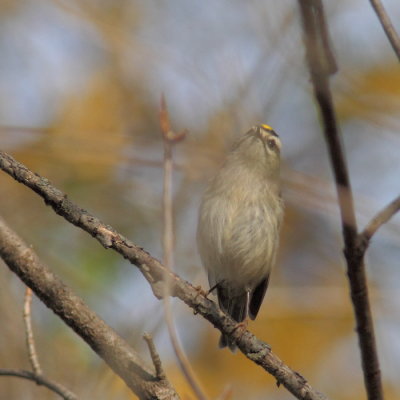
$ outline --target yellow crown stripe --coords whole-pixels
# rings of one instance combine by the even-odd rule
[[[273,128],[270,126],[266,124],[265,124],[260,125],[265,129],[271,131],[273,131]]]

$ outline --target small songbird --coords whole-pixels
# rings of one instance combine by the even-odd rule
[[[271,270],[275,262],[279,239],[280,228],[283,215],[283,204],[280,191],[280,158],[281,142],[274,130],[269,125],[258,125],[251,128],[234,146],[223,165],[208,185],[203,197],[200,208],[197,235],[198,247],[202,262],[207,272],[211,290],[216,289],[220,308],[239,323],[247,321],[248,317],[255,319],[262,303],[268,284]],[[233,352],[237,346],[222,334],[219,344],[220,348],[228,346]]]

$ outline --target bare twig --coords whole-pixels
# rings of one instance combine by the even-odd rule
[[[381,226],[390,220],[400,209],[400,195],[390,203],[383,209],[375,215],[372,219],[367,225],[360,235],[359,235],[362,242],[367,244],[371,238]]]
[[[58,394],[65,399],[72,400],[76,400],[77,396],[62,385],[45,377],[42,372],[36,351],[31,320],[31,313],[32,291],[29,287],[26,286],[23,312],[24,324],[25,322],[26,339],[29,357],[33,372],[21,370],[7,370],[8,372],[12,371],[17,373],[13,376],[17,376],[35,381],[38,385],[42,385]],[[0,375],[2,374],[0,370]]]
[[[164,95],[161,96],[160,119],[160,124],[164,147],[164,155],[163,168],[164,172],[163,187],[163,261],[166,268],[173,271],[174,228],[173,225],[173,203],[172,184],[173,162],[172,151],[173,145],[183,140],[187,134],[186,129],[176,134],[171,128],[168,110]]]
[[[36,295],[85,341],[125,382],[140,399],[162,399],[169,398],[179,400],[178,396],[167,379],[159,380],[153,372],[132,348],[108,326],[77,296],[54,274],[40,262],[34,251],[25,244],[19,236],[8,227],[2,218],[0,218],[0,256],[12,271],[28,286],[34,291]]]
[[[163,168],[164,172],[163,189],[163,214],[164,218],[163,235],[163,263],[166,268],[171,271],[173,270],[174,237],[173,214],[173,195],[172,190],[173,168],[173,145],[183,140],[187,133],[185,130],[179,133],[175,133],[171,127],[167,106],[164,95],[162,95],[160,105],[160,124],[164,147],[164,159]],[[166,275],[164,290],[164,295],[163,302],[164,306],[165,318],[172,346],[181,369],[189,385],[199,400],[206,400],[207,398],[197,379],[189,361],[180,343],[173,318],[169,294],[170,288],[170,281]]]
[[[166,379],[166,375],[162,367],[162,363],[159,355],[157,351],[152,337],[149,333],[144,333],[143,337],[147,344],[149,349],[150,354],[153,364],[155,368],[157,378],[160,379]]]
[[[26,339],[29,357],[30,362],[34,373],[37,375],[42,375],[41,369],[36,352],[33,334],[31,319],[31,311],[32,291],[28,286],[25,291],[25,295],[23,315],[24,319],[26,334]]]
[[[161,96],[160,119],[160,124],[164,147],[164,155],[163,168],[164,172],[163,187],[163,263],[167,269],[172,270],[173,266],[174,231],[173,224],[173,210],[172,179],[173,163],[172,152],[173,144],[178,142],[184,139],[186,135],[186,130],[176,134],[171,128],[168,111],[164,95]]]
[[[0,369],[0,376],[12,376],[27,379],[32,381],[39,385],[41,385],[47,388],[57,394],[61,397],[66,400],[77,400],[76,395],[71,392],[67,389],[61,385],[57,383],[52,381],[41,375],[36,374],[35,372],[23,370],[5,369]]]
[[[400,38],[395,29],[391,21],[389,16],[380,0],[369,0],[376,13],[381,24],[390,43],[400,62]]]
[[[356,320],[366,391],[370,400],[383,400],[383,392],[371,310],[369,301],[367,281],[364,262],[364,249],[360,249],[355,215],[352,191],[342,144],[340,138],[329,82],[329,71],[326,67],[326,51],[321,50],[321,42],[325,47],[329,44],[319,39],[322,35],[320,18],[323,13],[321,0],[299,0],[306,48],[306,57],[314,90],[314,94],[318,104],[323,124],[325,139],[327,143],[331,163],[334,173],[341,217],[344,242],[344,252],[347,264],[347,272],[349,280],[352,301]],[[331,50],[327,53],[332,55]]]
[[[215,302],[208,299],[192,285],[166,269],[161,263],[140,247],[125,238],[110,226],[103,223],[97,218],[70,201],[64,193],[51,185],[49,181],[32,172],[25,166],[14,159],[6,153],[0,150],[0,168],[19,182],[30,188],[45,200],[46,204],[52,207],[55,212],[71,223],[89,233],[106,248],[110,248],[119,253],[133,264],[137,266],[151,286],[154,293],[158,298],[163,297],[163,284],[167,273],[171,282],[171,295],[179,298],[196,312],[205,318],[237,345],[244,355],[272,375],[296,397],[303,400],[320,400],[327,399],[324,395],[313,389],[307,381],[297,372],[292,370],[275,355],[267,344],[259,340],[248,330],[238,330],[236,322],[218,308]],[[75,319],[80,317],[81,312],[74,309],[66,322],[74,327],[76,324]],[[46,289],[52,293],[52,286],[44,288],[39,284],[35,293],[41,293],[40,297],[46,302]],[[55,297],[56,305],[55,312],[63,309],[65,300],[69,304],[69,298],[61,298]],[[24,273],[18,275],[28,286],[32,287],[32,280],[27,278]],[[126,372],[130,373],[133,368],[125,364]],[[41,272],[30,271],[34,277]],[[116,360],[121,354],[115,354]],[[3,251],[2,257],[7,258]],[[91,318],[85,318],[90,322]],[[122,364],[119,368],[124,369]]]

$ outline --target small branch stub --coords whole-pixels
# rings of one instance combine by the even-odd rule
[[[166,375],[162,367],[162,363],[158,352],[156,348],[152,337],[149,333],[145,333],[142,338],[146,341],[154,367],[155,367],[156,375],[158,379],[162,380],[166,379]]]
[[[389,221],[400,209],[400,196],[399,196],[386,206],[386,207],[376,214],[368,224],[360,235],[360,241],[367,244],[372,237],[382,225]]]
[[[176,143],[182,141],[187,135],[188,131],[185,129],[180,132],[175,133],[171,128],[170,120],[165,98],[165,97],[162,93],[160,104],[160,113],[159,115],[161,131],[163,135],[164,140],[171,143]]]

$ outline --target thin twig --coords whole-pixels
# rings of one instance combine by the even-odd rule
[[[153,364],[155,368],[157,378],[160,379],[166,379],[166,375],[163,369],[161,360],[159,355],[157,351],[152,337],[149,333],[144,333],[143,337],[147,344]]]
[[[323,14],[322,4],[321,0],[299,0],[306,48],[306,57],[314,90],[314,94],[318,104],[322,120],[325,138],[335,179],[341,217],[344,242],[344,254],[346,259],[352,302],[356,321],[365,385],[369,400],[383,400],[383,391],[372,316],[370,305],[364,259],[365,247],[361,249],[357,228],[351,185],[342,144],[336,118],[329,82],[329,72],[326,67],[326,51],[321,50],[321,42],[325,47],[329,43],[320,40],[321,34],[320,28],[323,24],[319,20]],[[327,54],[333,54],[329,50]]]
[[[66,400],[77,400],[77,396],[61,385],[55,382],[48,379],[42,375],[39,375],[31,371],[22,370],[6,369],[0,369],[0,376],[12,376],[27,379],[32,381],[39,385],[41,385],[47,388],[61,397]]]
[[[34,373],[37,375],[42,375],[42,371],[39,363],[35,347],[35,344],[33,334],[31,319],[31,311],[32,291],[28,286],[25,291],[25,295],[23,315],[24,319],[26,335],[26,339],[29,357],[30,362]]]
[[[173,145],[183,140],[187,133],[185,130],[179,133],[175,133],[171,127],[167,106],[164,95],[161,95],[160,124],[164,147],[164,157],[163,202],[163,214],[164,218],[163,235],[163,264],[169,271],[173,270],[174,237],[173,214],[173,195],[172,191],[173,169]],[[173,317],[169,295],[171,283],[167,274],[165,280],[163,300],[166,324],[172,345],[180,367],[188,383],[199,400],[206,400],[207,398],[196,377],[193,369],[180,343]]]
[[[26,339],[29,357],[33,372],[28,374],[28,371],[21,370],[17,370],[20,374],[19,376],[24,378],[33,380],[39,385],[45,386],[65,399],[72,400],[77,399],[77,396],[62,385],[47,378],[43,375],[37,355],[33,333],[31,317],[32,290],[26,286],[25,295],[23,313],[26,335]],[[7,371],[13,371],[12,369]]]
[[[164,150],[163,169],[164,171],[163,182],[163,260],[164,266],[171,271],[173,267],[173,253],[174,239],[172,193],[172,171],[173,167],[172,152],[172,143],[170,139],[173,135],[171,130],[168,112],[164,96],[161,96],[160,121],[161,132],[163,139]]]
[[[380,227],[391,219],[400,209],[400,195],[390,203],[373,217],[359,236],[362,242],[367,243]]]
[[[64,193],[50,184],[48,180],[34,173],[5,152],[0,150],[0,168],[19,182],[30,188],[40,196],[58,214],[74,225],[87,232],[106,248],[115,250],[139,269],[151,286],[153,293],[159,298],[163,298],[163,287],[166,273],[171,281],[171,296],[177,297],[216,327],[222,333],[226,335],[236,344],[246,357],[269,373],[297,398],[303,400],[319,400],[328,399],[324,395],[312,388],[305,378],[285,365],[279,357],[273,353],[267,344],[259,340],[248,330],[243,331],[237,329],[237,323],[225,313],[220,310],[216,303],[207,298],[195,287],[169,271],[156,259],[143,249],[121,235],[110,226],[105,224],[97,218],[70,201]],[[51,308],[68,324],[75,330],[77,329],[76,319],[81,317],[82,311],[75,309],[68,309],[68,319],[64,314],[65,302],[70,303],[69,297],[62,296],[52,297],[50,302],[47,290],[51,291],[53,286],[42,288],[39,277],[46,277],[49,272],[44,273],[27,269],[25,263],[17,266],[8,259],[17,249],[10,251],[2,247],[0,242],[0,254],[9,266],[28,286],[32,287],[32,279],[39,279],[34,292]],[[125,381],[132,375],[129,365],[125,367],[120,363],[111,366],[121,372],[125,371],[130,374],[122,376]],[[116,339],[91,344],[95,351],[104,345],[108,346],[113,356],[115,352],[110,346]],[[90,324],[94,317],[92,313],[84,319]],[[88,331],[98,334],[96,326],[92,326]],[[88,341],[88,332],[85,331],[84,339]],[[13,241],[7,243],[7,247],[13,247]],[[107,353],[100,356],[106,358]],[[136,367],[142,369],[141,364]],[[0,241],[2,237],[0,228]]]
[[[376,13],[381,24],[390,43],[400,62],[400,38],[395,29],[391,21],[389,16],[380,0],[369,0]]]

